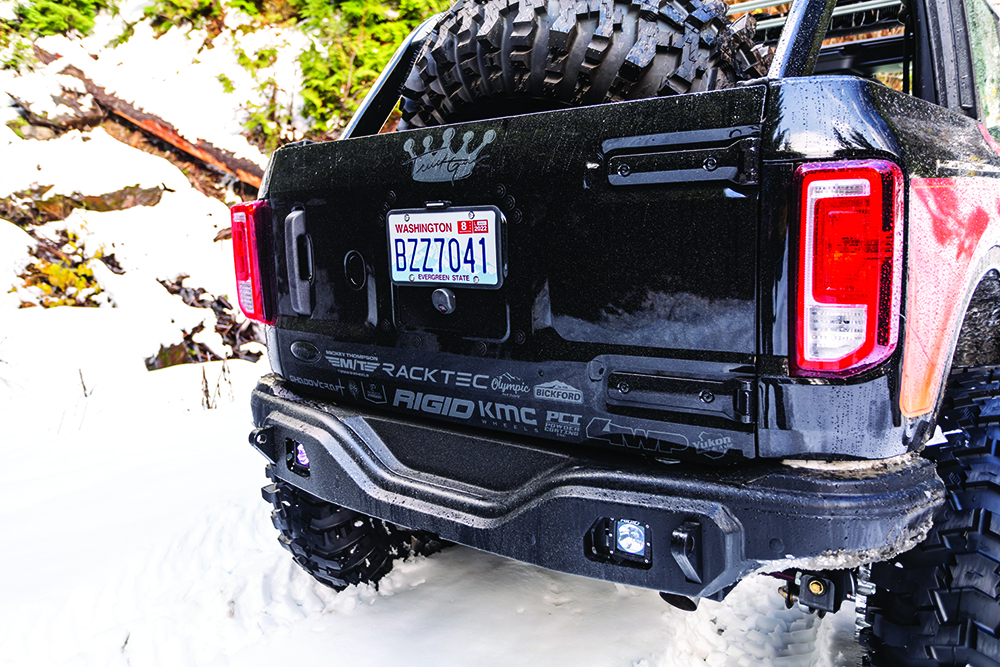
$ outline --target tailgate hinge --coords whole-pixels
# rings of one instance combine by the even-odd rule
[[[755,423],[755,414],[756,410],[754,384],[752,380],[740,380],[734,398],[735,406],[734,404],[735,412],[741,422],[745,424],[750,424]]]

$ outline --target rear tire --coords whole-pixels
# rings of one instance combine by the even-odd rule
[[[404,87],[400,130],[599,103],[701,91],[732,86],[737,80],[764,76],[771,57],[768,48],[753,45],[755,22],[748,14],[732,24],[725,18],[726,4],[720,0],[590,0],[585,4],[572,0],[460,0],[441,17],[419,54]]]
[[[958,370],[950,378],[939,423],[949,442],[927,448],[925,456],[937,462],[938,473],[947,486],[947,500],[924,543],[892,560],[872,565],[871,580],[878,590],[868,601],[867,622],[873,625],[862,632],[862,642],[868,644],[870,664],[876,667],[964,665],[1000,667],[1000,488],[1000,366]]]
[[[294,561],[320,582],[336,590],[341,590],[350,585],[365,583],[375,584],[390,571],[395,559],[405,557],[416,551],[427,552],[416,547],[418,542],[428,542],[429,535],[413,533],[398,528],[388,523],[324,501],[273,476],[267,470],[274,482],[262,489],[262,496],[274,506],[271,516],[272,524],[280,531],[279,542],[292,553]]]

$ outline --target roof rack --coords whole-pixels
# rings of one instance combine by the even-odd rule
[[[834,10],[830,27],[826,34],[828,38],[841,37],[847,35],[885,30],[899,27],[898,16],[903,4],[902,0],[840,0]],[[753,15],[757,22],[757,42],[776,42],[787,19],[787,13],[758,13]],[[727,11],[729,15],[755,12],[787,4],[787,2],[777,2],[773,0],[751,0],[732,4]]]

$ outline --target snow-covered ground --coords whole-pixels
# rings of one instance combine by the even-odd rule
[[[211,310],[188,307],[156,281],[188,274],[187,285],[218,294],[233,294],[231,245],[211,240],[228,222],[226,205],[198,193],[170,163],[115,141],[102,131],[72,132],[47,142],[20,139],[4,125],[14,113],[0,98],[0,199],[33,185],[54,185],[53,193],[98,195],[129,186],[167,186],[159,205],[102,213],[80,210],[37,231],[53,238],[61,227],[75,232],[90,251],[113,252],[125,273],[117,275],[95,259],[90,263],[110,305],[99,308],[17,308],[33,296],[15,277],[25,266],[30,236],[0,219],[0,454],[9,467],[0,514],[0,664],[30,667],[49,665],[214,666],[295,665],[537,665],[542,666],[857,665],[852,608],[822,619],[784,608],[775,579],[760,577],[743,582],[724,603],[703,602],[693,614],[670,608],[656,593],[555,573],[459,547],[398,563],[377,590],[366,585],[335,593],[309,579],[279,546],[260,492],[264,460],[247,445],[249,390],[268,365],[235,360],[146,371],[144,360],[204,321],[200,342],[224,355]],[[183,42],[154,42],[140,23],[125,53],[100,52],[98,82],[122,93],[141,89],[141,105],[198,137],[248,156],[256,150],[241,142],[233,98],[218,97],[219,59],[194,53]],[[45,68],[27,78],[0,72],[0,92],[51,89],[57,68]],[[68,56],[107,41],[105,34],[84,46],[54,37],[39,46]],[[183,86],[183,96],[201,115],[190,118],[171,95],[155,95],[157,86]],[[159,72],[132,88],[133,71],[113,64],[141,62]],[[206,386],[214,409],[203,407]]]

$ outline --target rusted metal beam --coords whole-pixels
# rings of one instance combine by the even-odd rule
[[[258,165],[248,160],[237,157],[230,152],[216,147],[209,142],[201,139],[188,140],[180,132],[165,120],[142,110],[114,95],[94,83],[80,70],[74,66],[68,66],[59,73],[76,77],[83,82],[87,92],[91,94],[100,106],[193,157],[222,172],[233,176],[242,182],[259,189],[263,172]]]

